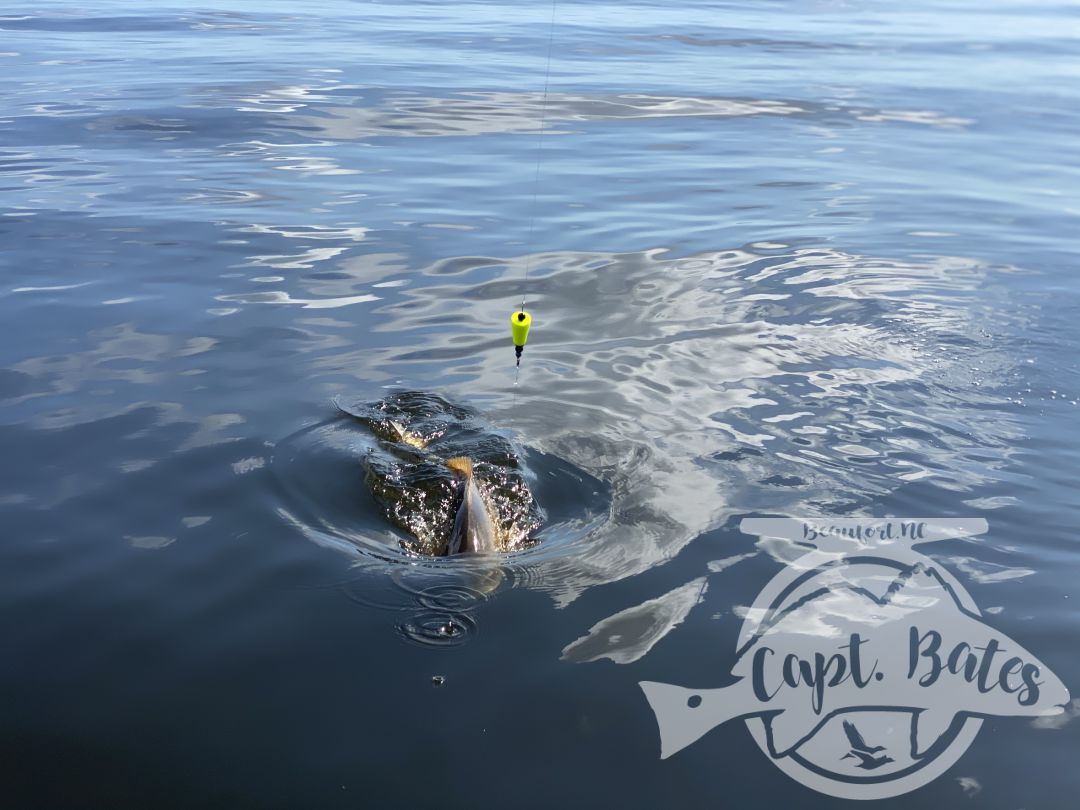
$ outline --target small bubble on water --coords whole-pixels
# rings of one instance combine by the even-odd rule
[[[445,677],[441,675],[434,675],[431,680],[433,687],[440,687],[444,685],[445,681]]]

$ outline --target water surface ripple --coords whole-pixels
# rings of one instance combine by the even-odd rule
[[[50,0],[0,13],[0,270],[0,444],[0,629],[5,639],[3,807],[356,806],[356,802],[476,807],[476,762],[484,762],[484,795],[531,807],[598,801],[631,807],[714,802],[721,789],[742,807],[833,805],[776,773],[733,723],[666,764],[657,760],[656,728],[635,684],[643,679],[715,686],[728,675],[743,610],[794,549],[737,532],[744,515],[983,516],[990,534],[931,548],[1003,632],[1020,639],[1079,694],[1078,418],[1076,236],[1080,206],[1080,64],[1072,9],[1050,3],[917,4],[560,2],[539,188],[533,186],[549,6],[544,3],[215,2],[188,10],[111,0],[87,8]],[[516,449],[544,520],[538,545],[483,564],[408,555],[364,485],[361,460],[371,436],[338,418],[332,402],[372,402],[400,390],[428,391],[464,407]],[[1003,718],[942,778],[890,807],[1071,808],[1080,738],[1074,706],[1057,725]],[[505,322],[523,295],[536,322],[518,375]]]

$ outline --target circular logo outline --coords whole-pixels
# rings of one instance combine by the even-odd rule
[[[976,737],[983,723],[982,718],[969,715],[957,718],[942,737],[926,754],[914,770],[910,768],[884,776],[866,777],[832,774],[797,755],[797,749],[784,756],[774,757],[770,751],[765,720],[759,716],[747,717],[744,722],[756,744],[780,770],[796,781],[821,793],[845,799],[868,800],[895,797],[919,788],[939,777],[962,757]],[[774,614],[789,594],[802,583],[812,580],[826,570],[857,564],[872,564],[891,568],[903,573],[912,571],[918,566],[934,568],[959,609],[981,617],[981,612],[971,596],[951,573],[928,557],[908,549],[890,549],[890,554],[863,552],[849,555],[813,550],[798,558],[778,572],[761,590],[749,609],[740,629],[738,648],[741,654],[757,638],[766,618]]]

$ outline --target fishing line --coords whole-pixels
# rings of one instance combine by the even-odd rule
[[[557,6],[557,0],[552,0],[548,34],[544,82],[539,125],[537,131],[536,158],[534,175],[525,267],[522,284],[522,298],[519,310],[511,314],[511,330],[516,356],[515,372],[511,410],[511,417],[516,413],[520,375],[520,362],[531,324],[531,317],[525,310],[528,279],[535,247],[535,234],[537,218],[539,188],[550,83],[551,67]]]
[[[537,131],[536,158],[533,185],[529,228],[528,233],[526,259],[522,284],[522,296],[520,308],[511,315],[511,327],[513,342],[515,346],[516,364],[519,369],[523,349],[526,344],[531,323],[531,317],[525,310],[528,278],[535,251],[535,239],[541,167],[543,155],[543,146],[546,123],[551,70],[551,66],[557,5],[557,0],[552,0],[548,36],[544,82],[539,125]]]
[[[513,417],[516,412],[519,386],[520,368],[520,363],[518,363],[515,369],[515,374],[512,392],[512,403],[510,411],[510,418],[507,425],[513,430]],[[513,444],[511,440],[507,447],[507,459],[508,465],[512,463],[512,452]]]
[[[557,0],[552,0],[546,60],[545,77],[542,97],[541,114],[537,135],[536,157],[529,232],[527,243],[529,251],[526,257],[526,263],[523,282],[521,310],[524,313],[525,307],[527,282],[532,259],[532,254],[535,248],[534,238],[537,215],[538,195],[540,175],[550,80],[551,63],[556,15]]]

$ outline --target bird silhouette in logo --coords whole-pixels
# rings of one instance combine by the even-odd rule
[[[875,756],[877,753],[885,750],[885,746],[868,746],[855,724],[844,719],[843,727],[852,749],[840,759],[857,758],[861,761],[855,767],[866,770],[872,770],[895,760],[887,755]]]

